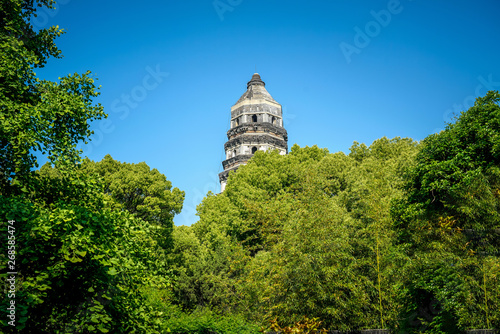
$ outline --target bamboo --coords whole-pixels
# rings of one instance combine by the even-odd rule
[[[377,241],[376,247],[377,263],[378,282],[379,302],[380,315],[381,325],[381,329],[385,328],[384,327],[383,316],[382,302],[381,291],[381,284],[380,269],[380,265],[379,246],[379,241],[378,232],[376,237]]]
[[[490,327],[488,309],[487,299],[486,280],[486,273],[485,266],[485,262],[483,259],[483,280],[484,298],[485,310],[487,326],[488,330]]]

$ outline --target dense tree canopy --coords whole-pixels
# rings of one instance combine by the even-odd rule
[[[403,183],[402,174],[411,164],[417,151],[416,143],[408,139],[390,139],[382,138],[368,147],[355,143],[349,155],[341,153],[330,154],[326,149],[293,147],[289,155],[283,156],[276,152],[264,153],[258,152],[246,166],[241,167],[236,174],[230,176],[224,193],[206,197],[198,209],[200,221],[189,228],[185,227],[174,232],[175,247],[172,260],[180,283],[173,286],[179,301],[187,308],[204,307],[215,308],[222,312],[240,313],[264,326],[277,317],[280,324],[289,325],[300,321],[305,317],[318,317],[330,328],[346,329],[397,326],[397,320],[405,290],[395,271],[404,271],[405,256],[402,247],[395,245],[395,234],[391,232],[390,201],[402,197],[402,191],[395,190]]]
[[[18,307],[17,330],[24,329],[27,333],[106,332],[111,329],[127,333],[133,328],[147,328],[152,326],[147,317],[155,317],[154,310],[147,305],[141,291],[147,289],[167,289],[170,283],[169,273],[162,259],[164,255],[156,240],[150,236],[152,227],[141,220],[125,212],[120,212],[106,208],[101,194],[97,193],[93,203],[80,205],[59,201],[47,207],[15,197],[0,197],[1,219],[15,221],[16,230],[17,266],[18,270],[16,300]],[[2,255],[2,267],[8,262]],[[2,323],[8,320],[4,312]],[[4,303],[2,309],[7,310]]]
[[[428,137],[419,145],[410,139],[380,139],[368,146],[354,142],[349,155],[341,153],[330,154],[326,149],[293,147],[289,155],[281,156],[277,152],[257,153],[248,164],[230,176],[224,194],[207,196],[198,208],[199,223],[175,231],[171,262],[179,282],[173,286],[178,301],[185,309],[208,308],[231,314],[241,314],[250,321],[275,326],[298,326],[309,318],[321,319],[322,325],[332,329],[389,328],[415,333],[458,333],[471,328],[493,328],[498,326],[500,290],[498,179],[497,139],[500,119],[497,92],[489,92],[442,132]]]
[[[1,0],[0,5],[0,45],[2,49],[0,61],[0,214],[2,235],[9,235],[9,254],[5,249],[0,254],[1,279],[5,282],[8,256],[13,257],[8,272],[16,271],[14,292],[1,298],[1,332],[50,333],[128,332],[163,333],[169,328],[160,320],[169,308],[168,298],[172,279],[166,260],[165,246],[169,245],[173,215],[180,212],[184,195],[156,170],[150,170],[146,164],[120,164],[107,157],[103,163],[81,162],[75,144],[90,137],[89,122],[106,116],[100,106],[92,102],[98,94],[89,73],[69,75],[53,82],[37,79],[33,68],[44,66],[48,58],[61,56],[53,40],[63,32],[57,26],[34,32],[30,22],[38,6],[50,6],[54,1],[37,1]],[[110,161],[114,162],[122,180],[130,185],[107,179],[96,170]],[[50,162],[38,171],[32,171],[37,165],[36,151],[46,155]],[[15,320],[9,325],[7,306],[16,303]],[[160,306],[156,301],[166,299]]]
[[[116,203],[116,207],[124,209],[145,221],[147,221],[157,227],[163,240],[162,245],[166,248],[171,247],[171,242],[170,237],[172,232],[174,215],[181,212],[184,196],[184,192],[177,188],[173,188],[171,182],[167,180],[165,176],[156,169],[151,170],[147,164],[143,162],[137,164],[121,163],[112,159],[111,155],[106,155],[102,161],[96,163],[88,159],[84,160],[82,167],[87,173],[97,175],[103,178],[104,191]]]
[[[489,91],[486,96],[478,98],[473,107],[459,115],[454,123],[448,125],[444,131],[426,138],[416,158],[416,164],[406,176],[406,197],[394,203],[393,212],[399,243],[409,246],[415,260],[412,280],[417,283],[413,286],[414,308],[422,308],[421,304],[433,304],[434,315],[421,320],[436,331],[449,332],[458,331],[458,328],[490,328],[499,326],[500,292],[499,288],[500,270],[499,252],[500,246],[500,165],[499,145],[500,131],[500,93]]]

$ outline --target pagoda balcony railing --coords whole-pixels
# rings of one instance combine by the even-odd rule
[[[234,165],[240,163],[245,163],[249,160],[250,160],[253,155],[251,154],[246,154],[244,155],[237,155],[228,159],[223,161],[222,163],[224,170],[225,170],[232,167]]]

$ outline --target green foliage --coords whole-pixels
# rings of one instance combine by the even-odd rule
[[[180,212],[184,195],[156,170],[150,170],[146,164],[121,164],[107,157],[103,163],[81,163],[76,143],[91,136],[89,121],[106,117],[100,105],[94,105],[93,100],[98,94],[89,73],[69,75],[56,83],[37,79],[33,68],[43,66],[49,57],[59,57],[60,53],[53,40],[63,32],[57,26],[35,32],[30,22],[38,7],[45,6],[50,8],[54,1],[46,0],[38,1],[0,0],[0,129],[0,233],[7,236],[7,222],[12,221],[15,228],[16,253],[16,328],[6,324],[7,303],[11,300],[4,295],[0,303],[2,332],[41,333],[162,333],[169,330],[164,325],[168,318],[165,312],[172,310],[171,271],[167,265],[165,246],[170,239],[173,215]],[[46,155],[51,162],[35,172],[38,152]],[[3,251],[0,255],[0,279],[5,282],[7,259]],[[106,164],[117,165],[113,173],[106,168]]]
[[[289,325],[297,322],[305,316],[312,316],[324,319],[326,323],[344,329],[352,328],[360,318],[348,316],[349,313],[361,315],[361,311],[359,301],[363,299],[363,290],[354,271],[352,249],[349,243],[347,226],[352,223],[346,212],[323,196],[311,196],[313,192],[308,191],[300,196],[290,207],[294,211],[283,224],[281,233],[269,250],[259,252],[248,268],[245,284],[247,293],[255,298],[248,301],[248,307],[254,312],[265,311],[264,318],[269,320],[277,316],[282,325]]]
[[[172,333],[185,334],[210,334],[214,333],[225,334],[246,334],[259,333],[259,328],[255,325],[249,324],[240,316],[235,315],[223,316],[207,310],[204,310],[191,313],[178,313],[171,314],[169,319],[163,324],[164,328],[168,328],[168,331]]]
[[[112,159],[108,153],[101,162],[96,163],[87,159],[83,162],[83,166],[89,173],[94,172],[103,178],[104,190],[109,195],[125,209],[146,221],[162,225],[172,225],[174,215],[180,213],[185,193],[177,188],[172,188],[171,182],[167,180],[165,176],[156,169],[151,170],[147,164],[143,162],[137,164],[121,163]]]
[[[462,260],[460,268],[461,276],[460,274],[459,290],[456,297],[458,303],[457,308],[458,322],[461,327],[470,328],[496,328],[500,322],[500,286],[500,258],[490,256],[480,260],[477,256],[471,256]]]
[[[33,66],[41,67],[45,65],[49,57],[61,58],[60,53],[54,41],[63,31],[57,27],[52,27],[35,31],[30,21],[35,17],[38,7],[46,7],[52,9],[56,1],[50,0],[40,0],[36,3],[16,0],[2,0],[0,3],[0,27],[2,30],[2,39],[5,39],[14,44],[19,43],[27,52],[32,53],[36,61]],[[20,52],[20,49],[14,49],[15,52]]]
[[[411,294],[414,301],[413,309],[422,308],[417,295],[423,291],[430,296],[437,308],[431,318],[418,320],[430,330],[441,333],[474,328],[498,328],[499,310],[498,306],[500,295],[497,288],[498,251],[500,244],[498,233],[500,218],[499,180],[500,146],[500,93],[491,91],[485,96],[478,98],[473,107],[459,116],[454,123],[448,125],[444,131],[430,136],[423,141],[421,150],[416,157],[416,163],[406,176],[406,193],[403,199],[393,202],[392,211],[400,244],[408,248],[412,259],[412,267],[407,281],[413,286]]]
[[[92,327],[104,332],[108,330],[120,330],[127,331],[138,327],[137,323],[141,323],[141,327],[148,328],[146,312],[136,313],[141,309],[146,309],[145,298],[136,290],[143,286],[166,290],[170,286],[169,271],[165,265],[164,254],[157,242],[151,236],[151,225],[125,212],[112,211],[103,207],[98,210],[81,205],[69,204],[61,201],[46,207],[15,197],[8,198],[0,197],[1,221],[16,220],[16,231],[17,259],[21,262],[18,267],[18,290],[16,300],[27,312],[25,327],[26,332],[46,332],[57,333],[94,331]],[[7,263],[2,255],[2,266]]]
[[[327,329],[321,328],[321,323],[317,318],[309,319],[307,317],[292,326],[283,327],[279,326],[279,325],[276,319],[272,320],[271,323],[270,330],[276,332],[289,334],[296,333],[319,333],[317,334],[327,333]]]
[[[408,187],[408,201],[415,206],[419,204],[423,213],[433,227],[437,227],[439,217],[452,217],[455,222],[454,227],[478,229],[496,227],[500,218],[498,191],[500,187],[500,120],[499,93],[490,91],[485,97],[478,98],[473,106],[467,112],[463,112],[454,123],[448,125],[445,130],[438,134],[431,135],[424,140],[422,148],[417,157],[417,163],[409,178]]]
[[[170,256],[172,267],[175,273],[174,292],[180,305],[187,310],[207,308],[217,308],[224,313],[236,311],[236,308],[230,307],[237,305],[239,298],[236,288],[235,277],[239,276],[248,256],[242,247],[236,243],[232,242],[230,237],[220,231],[216,226],[205,234],[202,243],[191,227],[180,226],[175,228],[173,233],[174,247]]]
[[[418,148],[413,140],[396,138],[392,140],[383,138],[364,148],[361,155],[356,143],[348,156],[342,153],[330,154],[324,149],[293,146],[289,155],[283,156],[276,152],[257,152],[248,164],[230,176],[224,194],[207,196],[198,208],[199,222],[175,234],[176,271],[182,275],[176,289],[179,302],[187,309],[200,305],[226,312],[241,313],[250,321],[266,326],[274,318],[283,329],[297,323],[306,316],[321,319],[326,327],[340,329],[373,328],[381,325],[395,328],[406,292],[400,274],[404,273],[406,258],[404,248],[396,245],[390,217],[390,202],[402,196],[403,192],[397,189],[403,182],[403,174],[411,165]],[[201,304],[181,302],[190,299],[204,300]]]
[[[357,275],[363,279],[363,283],[369,287],[368,292],[372,306],[364,310],[364,327],[371,328],[378,323],[379,328],[395,327],[401,310],[406,291],[401,277],[407,270],[408,258],[405,254],[405,247],[395,245],[395,237],[390,216],[390,203],[402,196],[401,186],[404,173],[411,165],[416,152],[416,143],[409,139],[394,139],[380,138],[367,148],[355,143],[351,149],[350,157],[355,158],[356,166],[349,175],[350,181],[350,190],[345,192],[345,203],[355,221],[351,238],[355,251]],[[378,307],[373,307],[376,301]]]
[[[157,226],[160,239],[163,239],[162,246],[166,248],[170,247],[172,242],[171,237],[173,226],[173,219],[176,214],[180,213],[185,193],[177,188],[172,188],[171,182],[166,179],[165,175],[161,174],[157,169],[151,169],[146,163],[142,162],[137,164],[121,163],[112,159],[111,155],[106,155],[102,161],[96,163],[88,159],[83,160],[82,168],[86,173],[93,174],[101,178],[104,186],[104,191],[112,200],[115,204],[113,206],[119,209],[121,208],[150,223]]]
[[[62,77],[58,83],[37,79],[33,68],[43,66],[49,57],[60,57],[60,52],[55,45],[54,39],[62,34],[62,30],[56,27],[34,31],[30,21],[36,11],[36,5],[32,2],[16,0],[1,0],[0,5],[0,46],[2,50],[0,60],[0,194],[19,193],[21,183],[26,187],[30,187],[28,180],[31,175],[30,171],[37,166],[36,151],[47,155],[51,162],[62,160],[73,163],[79,160],[78,152],[75,147],[78,141],[86,139],[91,133],[89,121],[106,117],[100,104],[93,105],[92,99],[99,95],[89,72],[82,75],[75,74]],[[54,1],[38,1],[38,6],[50,6]]]

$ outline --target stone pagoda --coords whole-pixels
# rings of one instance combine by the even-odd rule
[[[234,171],[242,164],[246,164],[257,150],[267,151],[268,149],[277,150],[283,155],[288,154],[287,137],[287,131],[283,128],[282,108],[280,104],[274,100],[265,88],[265,84],[261,79],[259,74],[255,73],[247,84],[247,90],[231,108],[231,117],[230,128],[227,133],[228,140],[224,146],[226,155],[226,159],[222,163],[224,171],[219,174],[219,178],[221,185],[221,193],[225,188],[229,172]]]

